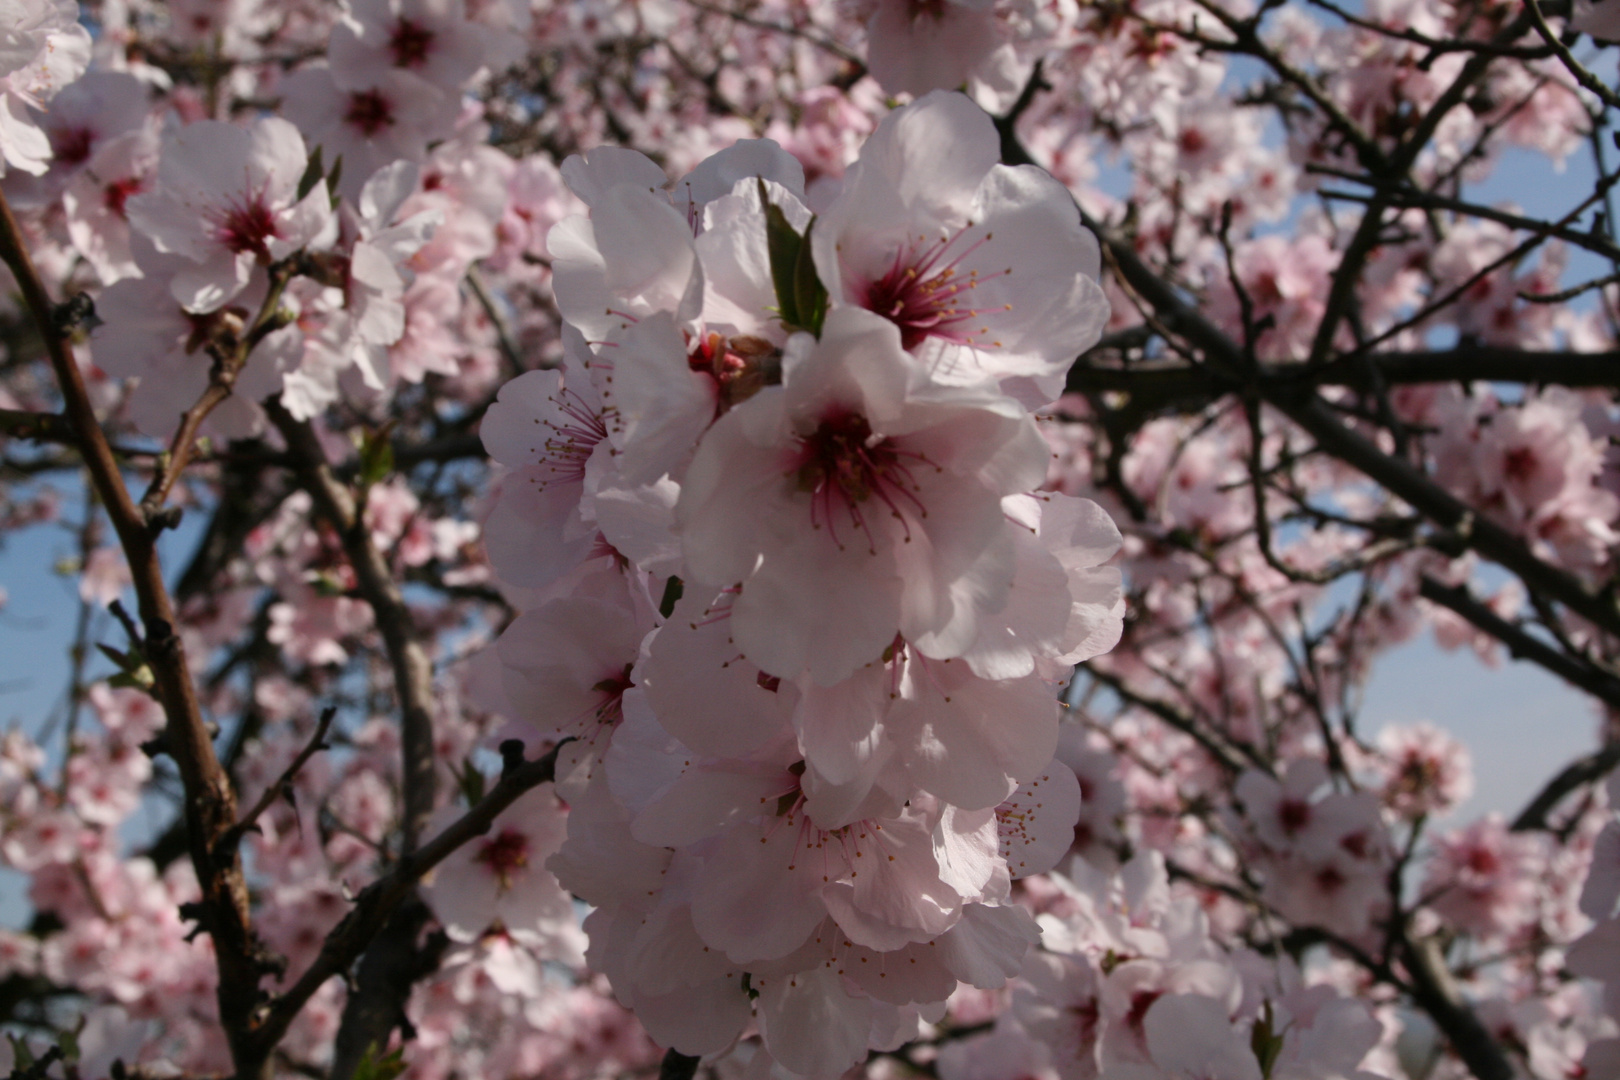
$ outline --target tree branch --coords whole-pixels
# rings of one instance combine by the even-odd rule
[[[1510,824],[1511,831],[1533,831],[1547,828],[1547,816],[1566,796],[1577,788],[1600,780],[1620,764],[1620,741],[1613,741],[1596,751],[1572,762],[1551,779]]]
[[[1413,940],[1406,934],[1402,941],[1402,960],[1411,977],[1411,992],[1415,1000],[1443,1031],[1456,1052],[1478,1080],[1513,1080],[1515,1071],[1501,1048],[1461,995],[1436,941],[1432,939]]]
[[[177,763],[185,794],[184,810],[189,852],[203,898],[195,910],[212,938],[219,976],[217,999],[222,1024],[239,1080],[268,1080],[269,1056],[251,1043],[250,1030],[268,960],[251,927],[249,896],[235,846],[223,844],[236,824],[237,806],[233,788],[215,753],[180,638],[152,532],[143,513],[132,500],[93,407],[64,328],[24,245],[20,230],[4,195],[0,192],[0,256],[12,272],[42,337],[63,398],[63,413],[98,494],[123,547],[137,596],[144,635],[144,652],[154,674],[156,694],[165,710],[165,747]]]
[[[314,500],[317,513],[336,531],[357,577],[358,590],[372,608],[389,659],[401,712],[402,788],[403,792],[402,857],[407,863],[433,810],[436,781],[432,711],[434,696],[432,663],[386,557],[373,543],[364,520],[364,491],[359,499],[334,475],[311,425],[294,419],[274,400],[265,407],[285,440],[297,475]],[[385,1046],[412,988],[411,973],[419,973],[416,944],[423,921],[402,910],[398,918],[378,921],[355,987],[346,1005],[338,1036],[332,1080],[346,1080],[371,1045]]]
[[[291,988],[268,1003],[257,1035],[267,1047],[274,1047],[307,1001],[329,979],[340,975],[349,969],[403,901],[409,896],[420,879],[462,845],[489,832],[496,818],[526,792],[553,779],[559,745],[540,758],[506,770],[484,799],[437,835],[400,858],[389,872],[362,890],[349,914],[331,931],[316,958]]]
[[[1454,531],[1464,544],[1519,576],[1529,588],[1540,591],[1612,635],[1620,635],[1620,613],[1611,601],[1592,592],[1580,580],[1536,557],[1519,537],[1492,521],[1482,517],[1412,464],[1383,452],[1374,442],[1348,427],[1312,388],[1260,383],[1261,396],[1314,438],[1320,449],[1354,467],[1443,528]],[[1122,279],[1148,303],[1167,328],[1201,351],[1211,370],[1228,385],[1241,386],[1245,380],[1243,352],[1226,335],[1190,306],[1138,256],[1131,244],[1081,210],[1082,222],[1099,236],[1110,262]]]
[[[1448,586],[1425,574],[1420,581],[1419,596],[1448,609],[1478,629],[1501,642],[1515,659],[1529,660],[1616,709],[1620,709],[1620,679],[1580,658],[1569,655],[1538,639],[1476,599],[1466,585]]]

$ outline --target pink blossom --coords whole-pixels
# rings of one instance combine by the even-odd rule
[[[526,946],[540,948],[563,962],[581,963],[583,950],[570,899],[545,867],[545,860],[560,847],[565,834],[564,815],[555,798],[543,793],[528,796],[498,818],[486,835],[457,849],[435,872],[432,881],[423,887],[424,897],[454,941],[475,942],[491,924],[498,924],[507,935]],[[435,817],[433,833],[460,816],[460,809],[448,806]]]
[[[168,285],[173,296],[189,312],[208,313],[219,309],[245,289],[255,267],[283,258],[301,249],[331,242],[334,225],[326,193],[319,184],[300,200],[297,190],[307,159],[304,141],[291,123],[269,116],[246,128],[205,120],[167,136],[154,189],[131,197],[126,205],[132,226],[149,236],[160,251],[181,257],[185,264]]]
[[[87,30],[78,24],[78,5],[72,0],[6,0],[0,7],[0,25],[7,27],[0,39],[0,176],[7,167],[36,175],[43,175],[53,154],[50,140],[34,120],[33,111],[45,109],[52,99],[84,72],[90,58],[91,39]]]
[[[868,23],[869,43],[867,61],[873,75],[891,95],[921,95],[933,90],[952,90],[968,83],[984,105],[999,110],[1011,104],[1025,81],[1027,65],[1021,62],[1004,22],[996,17],[995,0],[877,0]]]
[[[1379,733],[1377,768],[1385,779],[1383,801],[1395,812],[1409,818],[1446,812],[1469,798],[1474,790],[1471,759],[1465,746],[1447,733],[1430,724],[1421,722],[1410,727],[1387,727]]]
[[[1533,917],[1537,893],[1536,881],[1542,859],[1541,847],[1533,835],[1509,833],[1500,815],[1490,814],[1469,826],[1437,838],[1423,888],[1436,912],[1462,930],[1485,936],[1511,934]]]
[[[976,631],[977,595],[992,610],[1004,595],[1012,551],[1000,512],[1000,497],[1036,486],[1044,474],[1044,446],[1032,422],[1010,400],[978,390],[923,386],[891,323],[853,308],[830,312],[819,343],[805,334],[790,340],[782,387],[768,387],[721,418],[707,433],[686,476],[676,513],[688,566],[699,580],[743,583],[732,613],[734,636],[745,655],[773,674],[793,676],[806,669],[822,685],[835,684],[880,654],[898,632],[912,640],[932,635],[931,656],[957,656]]]
[[[1008,388],[1028,404],[1041,406],[1060,394],[1063,370],[1099,337],[1109,309],[1098,282],[1100,259],[1095,238],[1081,226],[1071,195],[1040,169],[999,165],[1000,142],[988,115],[960,94],[933,93],[884,119],[847,176],[841,194],[820,218],[812,238],[817,269],[835,303],[851,304],[880,314],[898,327],[903,347],[916,352],[937,379],[960,383],[981,380],[1013,380]]]

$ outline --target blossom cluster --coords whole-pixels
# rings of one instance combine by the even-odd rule
[[[570,804],[567,841],[548,863],[568,889],[590,904],[591,959],[658,1041],[693,1057],[725,1051],[753,1018],[773,1059],[796,1075],[827,1076],[912,1037],[961,981],[991,989],[1016,972],[1037,931],[1010,893],[1011,881],[1050,869],[1068,848],[1079,809],[1079,782],[1058,760],[1059,689],[1073,664],[1110,648],[1122,629],[1117,529],[1093,502],[1040,491],[1051,454],[1026,403],[1055,398],[1066,360],[1095,340],[1106,318],[1095,245],[1067,192],[1035,167],[1003,167],[991,119],[964,96],[937,92],[888,115],[866,143],[838,195],[816,214],[805,205],[801,166],[772,141],[738,142],[674,182],[638,152],[601,148],[564,162],[561,174],[590,212],[561,220],[547,240],[566,346],[562,366],[505,385],[481,427],[491,457],[506,467],[484,531],[495,574],[529,596],[496,647],[513,731],[563,740],[557,789]]]
[[[208,905],[188,845],[165,723],[124,556],[86,482],[39,344],[61,324],[127,484],[146,483],[180,641],[241,809],[242,886],[267,1010],[319,962],[365,891],[480,808],[524,752],[557,770],[424,877],[391,938],[308,997],[266,1066],[274,1075],[622,1078],[695,1056],[724,1078],[938,1075],[943,1080],[1461,1080],[1474,1072],[1562,1080],[1616,1071],[1616,789],[1588,759],[1517,817],[1472,814],[1469,750],[1435,725],[1388,725],[1359,693],[1388,651],[1426,635],[1487,662],[1538,656],[1606,704],[1598,740],[1614,745],[1619,630],[1604,615],[1620,526],[1614,283],[1582,275],[1613,255],[1602,132],[1615,107],[1539,35],[1528,10],[1494,0],[1242,5],[1221,0],[546,0],[0,0],[0,188],[51,297],[83,296],[35,323],[0,283],[0,534],[63,530],[79,613],[67,691],[47,719],[0,737],[0,863],[26,877],[33,924],[0,935],[0,1027],[72,1049],[50,1076],[221,1074],[237,1067]],[[1473,200],[1508,154],[1600,177],[1567,218]],[[1608,3],[1542,13],[1580,61],[1607,60]],[[372,958],[407,957],[380,993]]]

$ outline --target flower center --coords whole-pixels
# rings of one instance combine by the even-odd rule
[[[355,128],[368,138],[395,123],[392,104],[378,89],[372,89],[351,93],[344,119],[345,123]]]
[[[67,166],[79,165],[88,160],[96,135],[89,129],[82,126],[55,131],[51,139],[53,154],[59,164]]]
[[[795,845],[787,870],[795,870],[801,858],[814,859],[821,869],[823,882],[831,882],[847,876],[853,881],[863,869],[876,866],[880,861],[895,861],[883,834],[883,824],[865,818],[827,831],[813,822],[805,811],[806,797],[802,788],[802,778],[807,769],[804,761],[797,761],[785,770],[790,776],[786,790],[778,796],[765,824],[767,835],[782,827],[796,830]],[[762,797],[761,802],[768,805],[769,800]]]
[[[529,842],[527,836],[517,830],[509,828],[504,830],[493,839],[483,844],[473,861],[486,865],[497,878],[502,891],[509,889],[517,872],[527,867]]]
[[[749,335],[740,335],[727,338],[715,331],[701,336],[688,354],[688,365],[692,370],[713,378],[719,391],[721,412],[746,400],[768,385],[779,385],[781,381],[781,352],[768,341]]]
[[[797,489],[810,495],[812,528],[826,528],[841,550],[845,545],[839,535],[840,521],[865,534],[870,551],[876,553],[876,543],[865,505],[875,498],[903,527],[906,542],[910,541],[910,525],[901,509],[904,504],[920,517],[926,517],[926,509],[919,497],[920,487],[910,470],[913,464],[926,463],[924,456],[903,450],[886,438],[874,435],[865,417],[848,412],[824,418],[814,433],[801,440],[800,461],[794,473]]]
[[[267,263],[270,257],[267,247],[268,239],[279,236],[279,232],[273,212],[266,204],[262,195],[255,193],[244,200],[228,207],[219,218],[215,231],[215,239],[234,254],[251,253]]]
[[[548,475],[537,483],[543,489],[552,482],[583,483],[588,459],[598,443],[608,435],[604,417],[576,394],[564,388],[549,399],[558,407],[558,419],[536,419],[535,423],[544,425],[548,433],[540,449],[540,463]]]
[[[127,219],[126,203],[129,197],[145,189],[146,185],[144,180],[132,176],[107,184],[103,193],[104,207],[120,218]]]
[[[953,343],[999,346],[1001,342],[974,340],[990,333],[983,319],[988,313],[1010,309],[1010,305],[982,309],[971,305],[971,293],[982,281],[1011,274],[1011,267],[982,277],[978,269],[961,270],[961,262],[991,240],[993,233],[961,245],[966,229],[930,244],[923,238],[899,248],[889,269],[881,277],[866,284],[860,305],[890,320],[900,328],[903,347],[911,351],[929,337],[937,337]]]
[[[1309,804],[1299,799],[1285,799],[1278,806],[1278,819],[1284,831],[1291,836],[1298,833],[1308,825],[1311,819],[1311,809]]]
[[[395,26],[390,37],[389,46],[396,67],[412,69],[422,67],[428,62],[436,34],[431,29],[411,19],[401,19]]]

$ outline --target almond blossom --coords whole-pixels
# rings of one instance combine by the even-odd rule
[[[171,294],[190,313],[207,314],[219,309],[247,288],[254,269],[306,248],[330,244],[335,225],[327,195],[318,185],[300,197],[298,187],[307,159],[304,140],[291,122],[268,116],[249,129],[204,120],[166,138],[155,190],[131,197],[125,205],[132,225],[150,238],[159,250],[189,263],[168,282]]]
[[[77,21],[78,5],[72,0],[8,0],[0,12],[0,21],[7,27],[0,39],[0,176],[8,168],[35,175],[45,174],[52,156],[51,141],[35,120],[36,113],[45,109],[56,95],[83,74],[90,58],[91,36]]]

